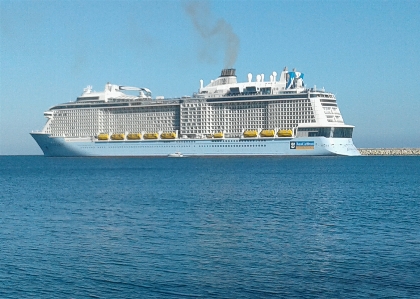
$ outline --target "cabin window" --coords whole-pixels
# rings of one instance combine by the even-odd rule
[[[239,94],[240,92],[239,87],[234,87],[230,88],[230,94]]]
[[[352,138],[352,134],[353,128],[333,127],[315,127],[313,128],[298,128],[298,132],[308,132],[307,136],[310,137],[316,137],[320,136],[330,138]]]

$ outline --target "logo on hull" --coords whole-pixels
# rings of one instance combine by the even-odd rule
[[[314,141],[292,141],[294,142],[290,142],[290,149],[303,150],[313,150],[314,148]]]

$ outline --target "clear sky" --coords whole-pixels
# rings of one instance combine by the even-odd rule
[[[353,139],[356,147],[420,147],[420,1],[249,1],[139,1],[135,0],[115,1],[15,1],[0,0],[0,154],[42,154],[41,150],[29,134],[32,130],[41,130],[46,121],[42,113],[53,105],[74,100],[88,84],[96,91],[102,90],[107,82],[116,84],[150,88],[154,96],[174,97],[193,94],[199,87],[199,80],[203,79],[205,84],[219,76],[221,69],[226,65],[236,68],[238,80],[245,81],[249,72],[256,74],[264,73],[266,78],[275,70],[278,74],[286,66],[305,73],[305,85],[321,87],[336,94],[340,110],[346,123],[355,125]]]

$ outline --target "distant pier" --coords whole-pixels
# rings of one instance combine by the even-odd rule
[[[364,156],[420,156],[420,148],[358,148],[359,152]]]

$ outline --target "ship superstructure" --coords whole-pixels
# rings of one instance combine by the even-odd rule
[[[167,99],[160,97],[152,98],[150,89],[116,85],[107,83],[103,92],[94,92],[89,85],[75,101],[53,106],[43,114],[48,120],[41,133],[31,133],[46,156],[166,156],[176,152],[191,156],[224,155],[360,155],[352,142],[353,126],[345,125],[334,94],[313,88],[306,88],[303,79],[304,75],[296,70],[290,71],[285,68],[278,76],[274,71],[266,81],[263,74],[257,75],[255,79],[249,73],[246,82],[238,82],[234,69],[224,69],[219,77],[205,86],[201,79],[199,90],[190,97]],[[131,95],[124,91],[136,91],[137,95]]]

